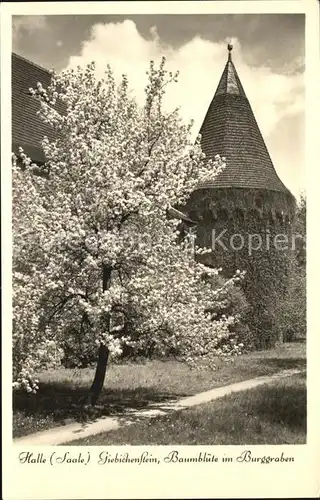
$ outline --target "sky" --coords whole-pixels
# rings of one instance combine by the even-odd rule
[[[13,51],[46,68],[60,71],[68,67],[86,64],[94,60],[97,66],[97,76],[102,76],[107,64],[111,65],[118,79],[124,73],[128,75],[131,88],[140,103],[143,99],[149,60],[159,61],[163,54],[167,60],[167,69],[171,71],[179,70],[179,81],[170,88],[164,105],[169,110],[179,106],[182,117],[187,121],[194,119],[193,136],[197,135],[217,86],[227,59],[227,43],[231,41],[233,45],[233,61],[253,110],[279,177],[295,195],[305,189],[305,132],[304,113],[305,99],[304,76],[305,44],[305,20],[302,14],[254,14],[160,15],[86,15],[14,16],[12,38]]]

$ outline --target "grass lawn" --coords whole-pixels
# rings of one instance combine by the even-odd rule
[[[189,409],[172,413],[166,416],[157,417],[139,422],[131,426],[123,427],[118,430],[100,434],[68,443],[74,445],[213,445],[304,444],[306,440],[306,392],[305,375],[295,375],[295,376],[249,390],[233,394],[211,402]]]
[[[39,373],[40,389],[36,395],[29,395],[23,392],[14,392],[13,405],[13,436],[17,437],[69,422],[73,420],[82,421],[105,415],[117,415],[130,408],[144,408],[150,403],[163,402],[198,393],[209,389],[291,368],[304,368],[306,363],[305,344],[290,343],[271,350],[255,352],[237,357],[230,362],[218,360],[216,369],[191,370],[187,365],[173,361],[147,361],[143,363],[130,363],[118,365],[110,365],[103,390],[97,408],[84,409],[86,392],[92,381],[94,369],[62,369]]]

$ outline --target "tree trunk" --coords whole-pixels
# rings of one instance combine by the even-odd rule
[[[97,403],[99,397],[104,384],[109,355],[109,350],[107,346],[100,344],[98,354],[98,358],[94,380],[93,381],[89,393],[89,404],[94,405]],[[103,266],[102,277],[102,285],[103,291],[108,290],[110,286],[111,282],[112,268],[109,266]],[[107,322],[108,322],[110,327],[110,314]]]
[[[103,386],[105,378],[108,360],[109,355],[109,351],[106,346],[101,344],[99,348],[98,360],[94,379],[90,389],[90,404],[94,406],[97,402]]]

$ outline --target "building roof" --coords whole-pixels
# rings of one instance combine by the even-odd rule
[[[14,53],[12,55],[12,146],[13,152],[17,153],[19,145],[23,148],[25,153],[34,161],[40,163],[44,161],[44,156],[41,147],[41,141],[45,135],[53,140],[52,131],[36,114],[40,107],[38,102],[29,94],[29,87],[36,89],[38,81],[46,88],[50,83],[51,77],[49,71],[41,67]]]
[[[290,193],[278,176],[276,172],[248,100],[232,60],[231,54],[232,46],[228,45],[228,59],[219,83],[200,130],[202,149],[208,159],[213,159],[216,154],[226,158],[226,167],[216,178],[212,183],[207,182],[198,188],[244,188],[265,189]]]
[[[276,172],[248,100],[231,57],[232,46],[228,45],[229,52],[228,59],[219,83],[200,130],[202,148],[208,159],[213,158],[217,153],[226,158],[227,166],[212,183],[208,181],[198,188],[250,188],[274,190],[288,193],[287,189],[278,176]],[[50,84],[50,71],[35,64],[19,55],[12,53],[12,152],[18,152],[18,146],[22,147],[27,155],[35,162],[41,163],[45,160],[40,143],[46,134],[50,140],[54,139],[52,131],[37,115],[39,104],[29,93],[29,87],[36,88],[38,82],[42,83],[44,88]]]
[[[173,207],[170,207],[167,212],[168,215],[174,218],[178,219],[187,223],[190,225],[195,225],[198,223],[189,217],[184,213],[177,209]]]

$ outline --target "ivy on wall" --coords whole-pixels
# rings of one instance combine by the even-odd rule
[[[288,285],[288,268],[291,254],[292,228],[295,210],[295,200],[292,195],[275,191],[227,188],[229,189],[204,189],[195,191],[190,199],[186,208],[190,217],[197,221],[197,245],[211,248],[211,253],[201,257],[204,263],[222,268],[222,273],[228,278],[238,269],[246,272],[242,287],[249,305],[249,310],[243,319],[250,330],[253,347],[259,349],[272,347],[279,338],[279,330],[274,312],[275,305],[285,295]]]

